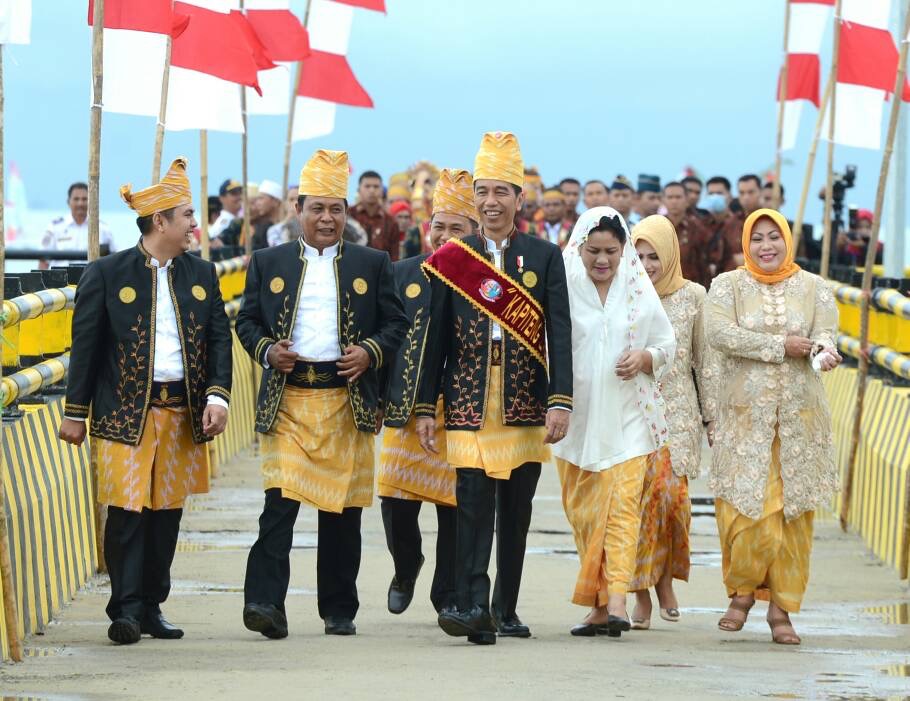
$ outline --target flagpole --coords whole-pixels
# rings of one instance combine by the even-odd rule
[[[852,495],[853,478],[861,428],[863,408],[869,367],[868,342],[871,287],[881,224],[881,218],[895,136],[897,129],[902,101],[901,97],[905,80],[908,48],[907,37],[910,32],[910,3],[908,3],[908,11],[904,19],[900,45],[900,55],[892,102],[886,143],[882,158],[881,167],[876,196],[872,230],[867,246],[862,282],[860,329],[860,350],[858,366],[858,383],[849,457],[844,483],[840,514],[840,523],[842,530],[846,531]],[[905,510],[904,525],[905,533],[910,527],[910,518]],[[907,577],[907,562],[905,558],[902,564],[902,578]]]
[[[242,180],[243,190],[242,194],[243,212],[242,239],[244,243],[245,253],[248,257],[252,252],[251,214],[249,204],[248,181],[248,122],[246,92],[246,86],[240,84],[240,91],[242,126]],[[239,12],[244,13],[244,0],[239,0]]]
[[[827,110],[833,88],[833,78],[829,76],[824,90],[815,125],[813,138],[808,155],[799,203],[793,229],[794,250],[799,251],[806,206],[819,142],[825,114]]]
[[[200,247],[201,255],[204,260],[210,260],[210,243],[208,231],[209,227],[208,194],[207,149],[207,130],[203,128],[200,132],[200,186],[201,190],[200,217]]]
[[[152,178],[151,183],[156,184],[160,178],[160,174],[167,107],[170,68],[172,49],[172,37],[169,32],[166,41],[166,49],[160,96],[159,110],[153,156]],[[173,12],[173,1],[170,6]]]
[[[784,58],[780,81],[779,108],[777,134],[775,166],[773,188],[773,200],[776,208],[780,209],[781,197],[781,180],[783,132],[788,90],[789,56],[788,50],[790,22],[790,0],[784,0],[785,6],[784,33]]]
[[[104,0],[95,0],[94,7],[92,38],[92,56],[93,100],[90,117],[90,142],[88,172],[88,243],[87,258],[89,262],[96,260],[100,255],[99,230],[99,216],[100,148],[102,112],[103,56],[103,32]],[[103,541],[103,506],[98,503],[97,494],[97,447],[91,439],[89,443],[97,559],[99,573],[106,571]]]
[[[832,223],[833,186],[836,106],[836,86],[841,27],[841,12],[842,0],[836,0],[834,15],[834,28],[833,55],[830,76],[832,87],[829,102],[830,109],[828,127],[827,171],[824,212],[822,249],[820,265],[820,274],[824,279],[828,276],[830,261],[830,254],[832,234]]]
[[[302,69],[302,61],[296,62],[294,81],[291,88],[290,95],[283,170],[282,191],[286,196],[289,185],[289,175],[293,136],[293,126],[296,108],[296,99],[300,81]],[[311,4],[311,0],[308,0],[304,16],[303,27],[307,29]]]
[[[2,601],[6,634],[11,659],[16,662],[22,662],[21,642],[18,635],[18,616],[12,572],[7,521],[7,511],[4,479],[0,484],[0,584],[3,592]],[[5,202],[4,108],[2,45],[0,43],[0,202]],[[5,268],[5,232],[4,207],[0,206],[0,310],[3,304]],[[0,428],[0,450],[5,439],[5,431]],[[2,335],[2,319],[0,319],[0,335]]]

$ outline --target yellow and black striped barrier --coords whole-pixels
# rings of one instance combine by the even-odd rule
[[[869,337],[870,343],[892,349],[900,353],[910,352],[910,300],[896,289],[876,288],[870,292]],[[860,337],[860,310],[863,290],[833,281],[827,281],[834,293],[839,312],[839,328],[846,334],[855,338]]]
[[[869,378],[867,387],[854,475],[849,524],[863,539],[875,555],[905,576],[910,562],[910,544],[905,528],[906,511],[910,506],[910,388],[890,386],[880,379]],[[843,478],[848,463],[859,370],[843,366],[823,375],[832,417],[837,463]],[[840,513],[841,496],[838,492],[832,507],[834,513]]]
[[[60,355],[71,347],[71,325],[75,288],[71,287],[48,289],[4,300],[0,316],[3,320],[4,336],[2,362],[6,373],[24,366],[34,365],[44,359]]]
[[[869,348],[869,359],[875,364],[904,379],[910,380],[910,356],[899,353],[893,349],[872,344]],[[858,339],[840,333],[837,340],[839,351],[855,359],[859,359],[861,346]]]
[[[62,418],[62,399],[52,403],[27,409],[23,418],[3,427],[3,485],[6,497],[10,552],[18,616],[19,637],[42,631],[62,605],[69,601],[97,568],[91,480],[91,465],[88,442],[78,449],[58,440],[56,433]],[[0,607],[0,641],[4,659],[8,658],[9,650],[2,607]]]

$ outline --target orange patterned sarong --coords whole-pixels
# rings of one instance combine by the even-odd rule
[[[673,578],[688,581],[690,565],[689,530],[691,519],[691,504],[688,493],[687,477],[675,475],[672,470],[669,450],[665,447],[649,456],[644,481],[641,504],[641,523],[636,561],[635,575],[630,585],[630,591],[644,590],[655,586],[668,568]]]
[[[446,432],[448,463],[453,467],[483,468],[489,478],[509,480],[511,471],[528,462],[548,462],[551,456],[549,447],[545,444],[546,430],[544,426],[524,427],[503,425],[501,366],[492,365],[490,370],[483,427],[478,431],[450,430]]]
[[[356,430],[347,388],[311,389],[286,386],[278,409],[274,431],[261,437],[265,489],[280,488],[283,496],[328,512],[339,513],[346,507],[368,507],[373,503],[374,435]]]
[[[766,485],[762,517],[755,521],[737,511],[733,505],[721,499],[715,499],[716,518],[721,542],[723,579],[729,596],[754,594],[756,599],[771,601],[789,613],[798,613],[808,581],[813,531],[814,512],[806,512],[788,522],[784,518],[783,480],[781,476],[779,455],[780,447],[779,437],[774,437],[771,454],[772,460]]]
[[[385,427],[383,435],[378,474],[378,496],[430,502],[439,505],[456,506],[455,494],[456,472],[447,462],[444,424],[441,407],[437,410],[437,421],[436,434],[440,454],[429,454],[421,447],[416,431],[416,417],[412,416],[404,427],[397,428]]]
[[[599,472],[586,471],[561,459],[556,460],[562,488],[563,505],[573,531],[581,566],[572,600],[576,604],[592,607],[606,606],[609,594],[627,594],[634,569],[640,522],[640,503],[647,456],[639,456]]]
[[[182,508],[186,497],[192,494],[205,493],[209,491],[209,472],[207,444],[194,444],[187,407],[172,408],[150,407],[147,416],[140,442],[134,446],[99,438],[95,439],[98,446],[98,503],[138,512],[145,508],[157,510]]]

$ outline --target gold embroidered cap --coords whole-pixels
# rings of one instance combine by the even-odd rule
[[[443,168],[433,191],[432,214],[440,213],[455,214],[478,222],[478,215],[475,207],[471,174],[467,170]]]
[[[349,168],[348,156],[345,151],[338,151],[318,149],[304,166],[301,171],[299,181],[299,194],[321,197],[327,197],[347,199]]]
[[[544,202],[551,201],[564,201],[565,197],[564,193],[558,188],[548,188],[544,193],[542,198]]]
[[[473,176],[475,181],[485,179],[499,180],[523,187],[525,180],[524,168],[521,154],[517,138],[510,132],[487,132],[483,136],[479,151],[476,156]]]
[[[120,189],[121,197],[125,203],[139,215],[143,217],[179,206],[192,203],[192,196],[189,179],[186,174],[188,162],[185,157],[179,157],[173,161],[165,176],[157,184],[133,193],[131,184],[122,185]]]

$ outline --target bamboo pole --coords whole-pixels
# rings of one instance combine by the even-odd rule
[[[779,210],[781,203],[781,181],[783,134],[784,121],[788,90],[789,56],[788,49],[790,21],[790,0],[784,0],[785,8],[783,55],[784,56],[780,82],[779,108],[776,147],[775,166],[773,188],[773,199],[775,208]]]
[[[899,64],[891,104],[891,110],[885,148],[883,154],[876,196],[872,230],[867,247],[862,283],[860,329],[860,356],[858,364],[858,383],[849,457],[844,483],[840,515],[841,528],[846,531],[852,496],[853,479],[858,448],[869,365],[868,351],[869,311],[873,273],[881,224],[881,218],[894,142],[902,103],[901,95],[906,75],[908,45],[906,38],[910,30],[910,0],[908,0],[908,10],[901,35]],[[910,528],[910,519],[905,512],[904,529]]]
[[[18,618],[15,591],[13,581],[6,510],[5,479],[0,485],[0,582],[3,592],[3,608],[6,634],[11,659],[16,662],[22,662],[22,650],[18,632]],[[5,202],[5,166],[4,143],[4,96],[2,51],[3,45],[0,45],[0,202]],[[3,302],[5,267],[5,232],[4,207],[0,205],[0,310]],[[5,440],[5,431],[0,424],[0,452]],[[2,335],[2,320],[0,320],[0,335]],[[5,469],[5,461],[0,458]]]
[[[152,178],[151,184],[159,183],[167,108],[170,69],[172,49],[172,38],[169,33],[166,40],[166,49],[160,96],[159,110],[153,156]],[[171,4],[173,9],[173,1]]]
[[[92,44],[93,103],[91,108],[89,162],[88,169],[88,262],[96,260],[100,254],[99,240],[100,166],[100,148],[102,112],[103,56],[103,32],[104,0],[95,0],[93,21]],[[97,562],[99,571],[105,572],[103,539],[104,507],[97,502],[97,448],[94,441],[90,440],[90,461],[94,510]]]
[[[832,89],[829,101],[829,108],[827,166],[823,230],[822,251],[820,265],[820,273],[821,277],[827,277],[830,264],[830,255],[832,232],[832,220],[834,158],[836,107],[836,81],[841,29],[841,12],[842,0],[836,0],[834,15],[834,29],[833,56],[829,81],[832,81]]]
[[[204,129],[200,131],[200,184],[201,188],[200,219],[200,228],[201,232],[200,237],[200,248],[203,260],[210,260],[209,222],[208,197],[207,149],[207,130]]]
[[[824,119],[833,89],[834,80],[829,76],[823,94],[816,121],[812,143],[808,154],[801,195],[793,230],[794,244],[794,250],[798,252],[801,239],[807,201],[816,158],[816,154]]]
[[[293,136],[293,125],[295,117],[297,91],[299,87],[302,69],[302,61],[296,62],[294,82],[291,87],[290,93],[288,117],[284,158],[282,186],[282,193],[287,194],[289,183],[289,175]],[[308,0],[304,16],[303,27],[307,28],[310,11],[311,2]]]

